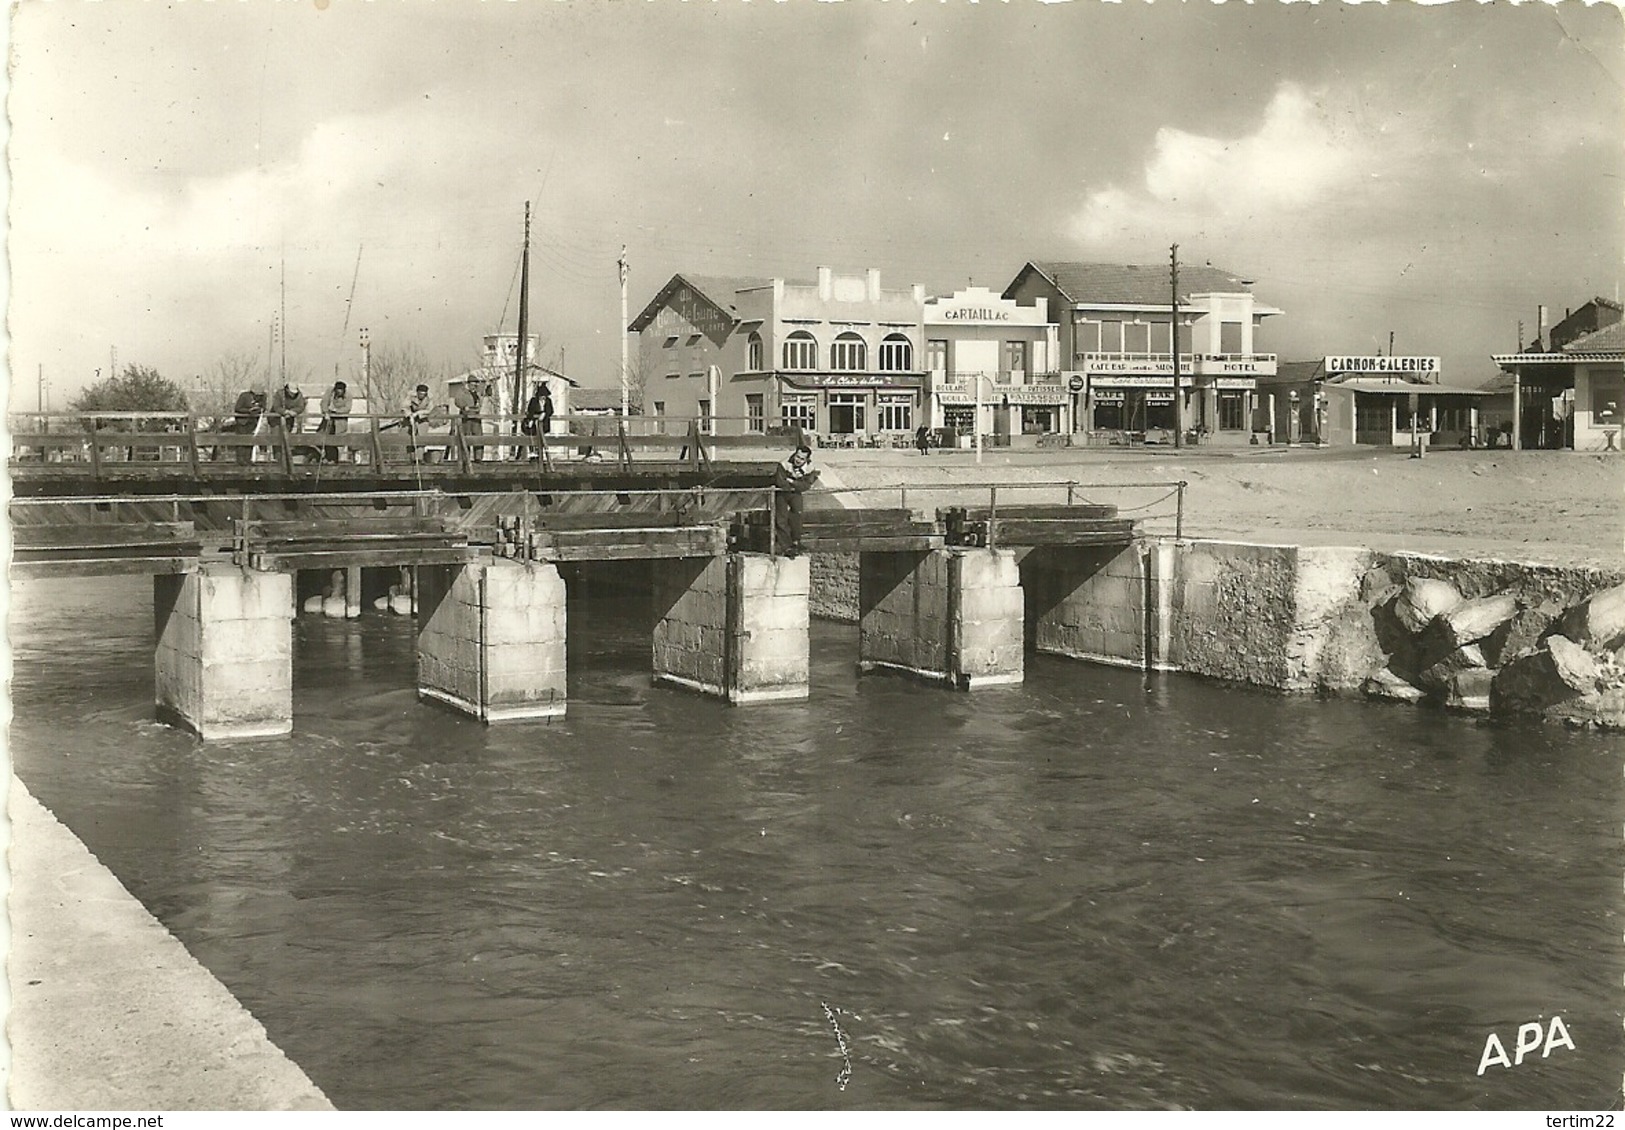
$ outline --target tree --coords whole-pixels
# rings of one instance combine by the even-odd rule
[[[187,398],[181,387],[173,381],[163,377],[153,368],[130,363],[122,374],[106,378],[88,387],[70,402],[69,408],[77,412],[184,412],[189,410]]]
[[[212,363],[199,380],[200,386],[195,392],[193,409],[201,413],[217,416],[230,415],[239,393],[251,389],[269,394],[270,390],[263,387],[267,376],[256,352],[234,350],[223,354]]]
[[[374,344],[371,348],[369,364],[370,377],[362,391],[367,397],[370,411],[376,413],[390,412],[404,407],[419,383],[429,385],[433,393],[443,394],[446,374],[432,364],[420,346],[412,342]]]

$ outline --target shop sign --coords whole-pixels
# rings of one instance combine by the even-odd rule
[[[919,388],[920,376],[909,374],[850,372],[824,372],[826,373],[782,374],[783,379],[788,386],[803,388]]]
[[[1071,392],[1076,393],[1083,392],[1086,386],[1086,378],[1081,374],[1075,373],[1068,378],[1067,387]]]
[[[1439,358],[1435,356],[1327,356],[1324,361],[1325,369],[1328,374],[1341,373],[1402,374],[1437,375],[1440,370]]]
[[[1110,375],[1106,374],[1092,375],[1090,379],[1091,386],[1097,388],[1167,388],[1172,389],[1172,374],[1171,368],[1167,376],[1147,374],[1122,374]]]
[[[1107,354],[1085,353],[1082,357],[1084,369],[1093,374],[1173,374],[1172,356],[1152,357],[1125,357],[1120,354]]]
[[[1066,403],[1067,395],[1063,387],[1058,384],[1039,384],[996,389],[987,399],[1007,399],[1010,404],[1037,405],[1058,405]]]
[[[1174,396],[1172,391],[1163,392],[1149,391],[1145,393],[1144,402],[1148,405],[1170,405],[1174,403]]]
[[[1125,392],[1120,389],[1102,389],[1092,394],[1093,401],[1098,404],[1122,404],[1125,398]]]
[[[1232,377],[1217,377],[1210,382],[1213,387],[1222,390],[1238,390],[1251,391],[1256,388],[1256,380],[1252,378]]]
[[[950,307],[933,312],[938,320],[950,321],[1007,322],[1011,320],[1011,311],[985,307]]]
[[[1227,375],[1274,375],[1277,371],[1276,358],[1272,355],[1263,355],[1244,357],[1220,355],[1202,355],[1197,358],[1197,370],[1206,375],[1222,376]]]

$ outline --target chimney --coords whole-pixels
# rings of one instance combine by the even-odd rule
[[[867,295],[869,303],[878,303],[880,299],[880,270],[870,267],[866,272]]]
[[[1547,348],[1546,336],[1548,311],[1546,305],[1542,304],[1537,306],[1537,318],[1535,339],[1543,350]]]
[[[915,304],[923,305],[926,299],[924,285],[917,283],[912,285],[912,299]]]
[[[832,272],[830,267],[820,266],[817,270],[817,280],[818,294],[821,301],[828,302],[832,300]]]

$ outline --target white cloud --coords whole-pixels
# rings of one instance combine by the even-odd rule
[[[1185,231],[1219,237],[1261,221],[1275,226],[1294,213],[1318,207],[1334,199],[1357,178],[1363,165],[1352,132],[1338,127],[1322,101],[1295,84],[1283,83],[1276,91],[1256,132],[1237,139],[1207,137],[1166,126],[1158,131],[1141,187],[1109,186],[1091,193],[1072,222],[1072,234],[1090,245],[1140,244],[1148,237],[1158,242],[1170,232]]]

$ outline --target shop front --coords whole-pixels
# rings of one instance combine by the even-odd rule
[[[816,433],[821,443],[831,446],[900,446],[912,441],[915,428],[928,421],[924,415],[923,382],[920,374],[842,372],[781,374],[778,392],[778,423]]]

